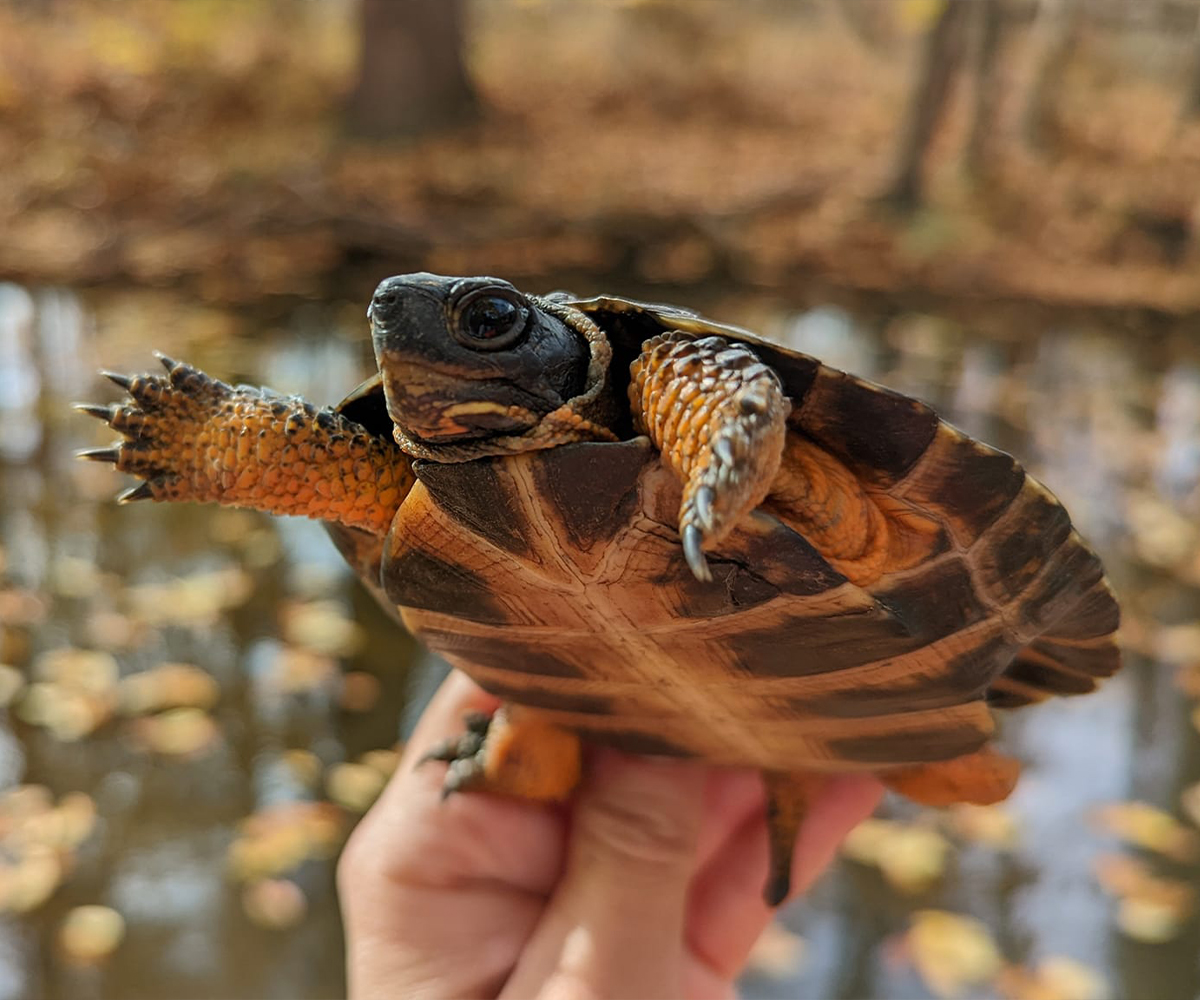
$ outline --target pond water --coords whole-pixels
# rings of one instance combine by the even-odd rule
[[[95,370],[149,371],[156,348],[229,380],[259,383],[333,404],[370,369],[361,303],[272,305],[242,315],[182,302],[163,292],[103,290],[86,295],[0,284],[0,660],[43,682],[31,709],[29,688],[0,717],[0,793],[19,784],[45,785],[54,798],[84,792],[95,806],[95,823],[39,900],[0,884],[0,919],[0,1000],[22,997],[334,997],[344,992],[339,922],[332,882],[334,837],[270,841],[296,853],[283,873],[298,889],[274,920],[248,917],[243,899],[248,815],[275,815],[278,829],[312,820],[279,811],[283,803],[324,799],[331,768],[400,739],[442,670],[380,612],[350,576],[318,525],[226,510],[112,502],[129,483],[107,468],[72,460],[73,450],[105,443],[109,435],[67,403],[118,397]],[[1127,668],[1095,696],[1037,707],[1006,719],[1004,742],[1026,762],[1026,775],[1007,808],[1019,835],[1007,851],[955,840],[946,874],[920,894],[903,895],[871,868],[845,861],[779,919],[808,942],[790,961],[758,965],[744,979],[743,994],[752,997],[924,997],[927,989],[898,942],[913,909],[942,908],[982,918],[1012,963],[1065,955],[1099,971],[1113,996],[1174,999],[1200,990],[1200,929],[1186,918],[1160,944],[1137,943],[1117,929],[1115,902],[1096,885],[1097,860],[1122,848],[1088,817],[1097,806],[1137,798],[1176,812],[1181,791],[1200,780],[1200,745],[1174,671],[1200,655],[1185,643],[1200,606],[1200,351],[1189,330],[1058,319],[1012,309],[1001,323],[902,309],[790,308],[741,294],[696,299],[680,293],[677,299],[933,403],[955,424],[1016,454],[1065,501],[1080,529],[1102,553],[1133,625]],[[197,666],[220,685],[211,731],[187,715],[167,734],[114,709],[111,691],[64,703],[48,652],[68,647],[109,652],[123,677],[169,661]],[[85,902],[112,906],[126,919],[125,940],[104,966],[65,962],[55,938],[66,911]],[[8,836],[29,792],[0,801],[0,874],[11,877],[28,853]],[[1194,884],[1198,870],[1184,859],[1154,869]],[[890,801],[887,813],[910,818],[914,810]],[[354,809],[320,814],[336,825]],[[112,684],[111,660],[95,670]]]

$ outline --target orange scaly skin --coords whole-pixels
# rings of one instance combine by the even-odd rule
[[[835,569],[857,585],[864,586],[878,578],[889,558],[889,526],[880,508],[852,472],[816,444],[796,435],[790,435],[785,446],[785,459],[773,483],[765,506],[805,537]]]
[[[110,448],[81,453],[85,458],[112,462],[119,469],[145,481],[121,496],[122,501],[141,499],[205,502],[251,508],[274,514],[299,515],[331,521],[384,536],[414,480],[409,461],[392,442],[376,437],[335,411],[319,410],[300,399],[266,395],[254,389],[230,387],[189,366],[162,358],[167,376],[108,376],[131,394],[133,405],[80,406],[126,437]]]
[[[481,791],[547,802],[566,801],[578,785],[582,774],[582,751],[579,735],[546,721],[537,710],[505,702],[489,716],[473,713],[465,719],[466,730],[461,736],[444,742],[429,752],[422,761],[441,760],[450,764],[443,787],[444,795],[459,791]]]
[[[492,716],[488,737],[483,750],[482,773],[478,788],[502,794],[516,795],[540,801],[565,801],[579,783],[582,770],[580,741],[576,734],[546,722],[534,711],[507,703]]]
[[[741,516],[756,508],[765,497],[780,466],[790,406],[777,375],[747,347],[718,337],[695,338],[673,331],[645,341],[640,356],[632,363],[629,392],[636,429],[646,434],[684,484],[679,524],[688,563],[699,580],[712,579],[701,552],[721,542]]]
[[[958,803],[989,805],[1005,800],[1013,790],[1020,775],[1020,763],[1012,758],[998,753],[988,746],[974,753],[945,761],[907,767],[883,773],[879,777],[888,788],[920,804],[935,807],[943,807]]]

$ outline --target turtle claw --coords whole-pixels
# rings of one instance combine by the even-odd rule
[[[129,391],[133,385],[135,377],[122,374],[110,371],[102,370],[100,374],[124,390]]]
[[[85,413],[98,419],[102,420],[106,423],[111,423],[116,414],[118,408],[114,406],[108,406],[96,404],[80,403],[75,403],[71,405],[77,411]]]
[[[149,482],[143,482],[126,490],[117,496],[117,502],[122,504],[134,502],[147,499],[154,499],[154,494]]]
[[[445,762],[449,764],[443,783],[441,798],[445,800],[450,794],[482,784],[486,778],[483,760],[483,750],[492,716],[475,712],[464,717],[465,730],[461,735],[443,741],[437,744],[418,760],[417,767],[433,761]]]
[[[172,371],[180,364],[162,352],[158,351],[153,351],[154,355],[168,372]]]
[[[703,533],[696,524],[688,524],[683,527],[682,534],[682,542],[685,559],[695,578],[702,582],[712,582],[712,574],[702,549]]]
[[[81,459],[92,461],[111,463],[115,465],[118,461],[120,456],[120,445],[110,446],[110,447],[79,450],[75,452],[75,457]]]

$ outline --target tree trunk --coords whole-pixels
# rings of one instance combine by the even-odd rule
[[[952,80],[962,60],[965,22],[972,4],[965,0],[945,0],[937,20],[925,40],[917,83],[910,101],[901,133],[899,152],[892,179],[883,195],[883,200],[904,211],[911,211],[920,206],[924,200],[923,167],[924,161],[949,97]]]
[[[1022,129],[1026,144],[1038,153],[1052,153],[1057,146],[1059,135],[1059,124],[1055,106],[1072,50],[1076,43],[1079,20],[1076,0],[1041,0],[1039,13],[1033,29],[1039,33],[1033,76],[1022,119]]]
[[[1200,23],[1198,23],[1193,38],[1190,56],[1187,85],[1184,97],[1180,107],[1179,115],[1180,121],[1193,121],[1200,116]]]
[[[475,98],[462,61],[462,0],[361,0],[360,76],[346,106],[349,129],[362,138],[384,139],[410,136],[461,122],[476,112]]]
[[[997,66],[1003,22],[1006,13],[1004,0],[986,0],[973,4],[978,32],[974,57],[975,90],[963,163],[966,174],[973,181],[987,181],[995,162],[999,104],[1001,95],[997,77]]]

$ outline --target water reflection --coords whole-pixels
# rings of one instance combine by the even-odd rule
[[[161,296],[107,291],[85,307],[73,294],[0,287],[0,598],[0,640],[0,660],[28,669],[44,651],[71,645],[112,649],[125,675],[169,661],[196,665],[220,684],[215,737],[189,754],[148,750],[144,735],[111,705],[91,736],[67,743],[8,715],[0,727],[0,782],[44,782],[56,794],[85,791],[97,802],[99,828],[79,851],[69,877],[42,908],[0,925],[0,1000],[8,996],[332,996],[341,993],[341,945],[329,858],[274,830],[276,851],[297,851],[290,876],[307,896],[307,917],[284,929],[249,922],[228,860],[244,817],[258,810],[325,798],[321,770],[392,743],[439,677],[435,663],[413,673],[419,654],[355,584],[318,525],[229,511],[149,505],[117,509],[110,499],[121,484],[110,471],[68,460],[71,449],[100,443],[93,423],[69,414],[68,399],[97,396],[94,367],[147,369],[153,347],[230,377],[334,403],[370,369],[359,307],[304,305],[263,331],[251,318],[188,309]],[[845,864],[781,917],[809,941],[804,962],[784,976],[750,973],[743,986],[747,996],[864,997],[923,996],[924,987],[893,945],[914,906],[936,906],[976,915],[989,924],[1013,962],[1064,954],[1102,970],[1116,996],[1177,997],[1198,989],[1194,932],[1159,946],[1114,946],[1113,905],[1096,887],[1092,866],[1115,845],[1085,822],[1091,806],[1138,796],[1172,810],[1182,787],[1200,778],[1194,731],[1169,671],[1134,655],[1127,670],[1096,696],[1037,708],[1008,718],[1004,738],[1029,767],[1011,805],[1022,836],[1012,853],[965,845],[944,881],[916,898],[903,897],[866,868]],[[1178,576],[1194,552],[1147,566],[1146,539],[1130,533],[1130,504],[1152,502],[1184,523],[1200,515],[1200,352],[1182,337],[1153,352],[1117,331],[1084,324],[1006,339],[984,337],[969,324],[929,314],[856,315],[833,306],[761,320],[769,305],[735,299],[720,306],[726,318],[752,317],[789,345],[936,403],[956,424],[1016,452],[1068,503],[1081,530],[1100,545],[1135,622],[1177,624],[1197,617],[1198,590]],[[130,925],[127,940],[102,973],[67,968],[53,945],[55,927],[69,907],[97,901],[118,908]],[[366,630],[367,639],[289,660],[303,614],[343,616]],[[349,669],[378,679],[378,698],[366,710],[348,711],[340,678]]]

